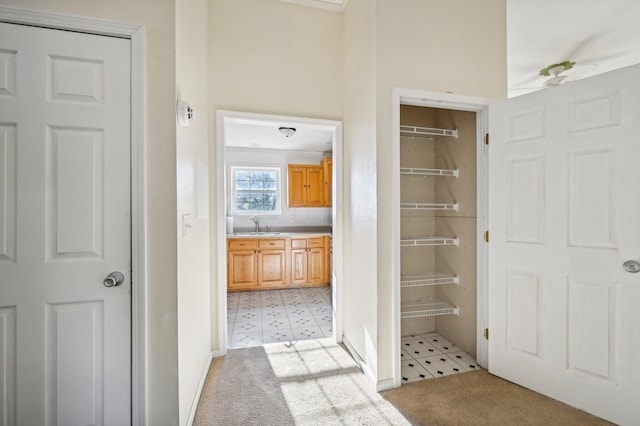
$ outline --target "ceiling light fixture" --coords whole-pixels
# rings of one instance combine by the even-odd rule
[[[286,137],[288,138],[292,136],[293,136],[296,131],[296,128],[290,127],[279,127],[279,131]]]

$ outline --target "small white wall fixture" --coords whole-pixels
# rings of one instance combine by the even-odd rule
[[[177,103],[177,117],[180,127],[189,127],[194,119],[194,110],[190,106],[187,101],[179,100]]]

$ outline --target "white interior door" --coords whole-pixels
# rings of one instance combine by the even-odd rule
[[[0,23],[0,425],[121,425],[130,423],[131,386],[130,323],[131,300],[130,205],[130,40]],[[113,271],[122,271],[125,280],[121,285],[108,288],[103,285],[104,278]]]
[[[494,374],[620,424],[638,424],[640,416],[640,334],[637,328],[640,323],[640,273],[625,272],[623,261],[640,260],[640,66],[635,66],[505,101],[490,110],[491,143],[489,147],[490,175],[489,370]]]

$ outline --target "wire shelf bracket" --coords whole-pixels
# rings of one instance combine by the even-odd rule
[[[401,203],[400,207],[404,210],[429,210],[452,211],[458,211],[458,203]]]
[[[445,285],[450,284],[459,285],[459,277],[456,275],[446,274],[434,272],[425,272],[423,273],[407,274],[401,275],[400,286],[403,288],[424,286]]]
[[[436,169],[414,168],[400,168],[400,175],[411,176],[446,176],[459,177],[459,169]]]
[[[457,129],[445,129],[424,127],[412,126],[400,125],[400,136],[418,137],[430,139],[434,136],[444,136],[456,138],[458,137],[458,133]]]
[[[402,247],[415,246],[441,246],[445,245],[458,246],[459,244],[459,239],[456,237],[429,236],[427,237],[405,238],[401,239],[400,244]]]
[[[440,301],[436,299],[431,300],[431,301],[424,303],[422,301],[410,302],[401,305],[401,318],[427,317],[445,315],[459,315],[459,308]]]

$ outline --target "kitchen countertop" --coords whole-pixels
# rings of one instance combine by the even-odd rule
[[[227,234],[227,238],[272,238],[285,237],[289,238],[294,237],[304,237],[327,236],[331,236],[331,232],[261,232],[257,233],[253,232],[240,232],[232,234]]]

